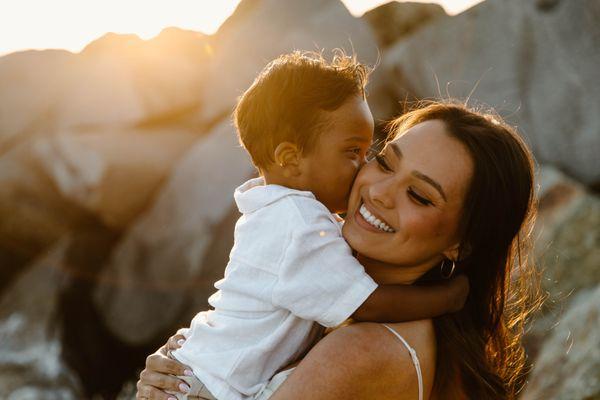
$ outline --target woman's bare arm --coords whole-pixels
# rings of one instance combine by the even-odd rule
[[[417,399],[418,388],[415,370],[408,352],[399,341],[382,325],[374,323],[359,323],[335,330],[319,342],[300,363],[291,375],[273,395],[270,400],[288,400],[317,398],[322,400],[353,399],[373,399],[376,394],[376,399]],[[165,400],[169,397],[163,390],[177,391],[181,380],[172,375],[183,375],[187,367],[167,357],[166,349],[174,349],[179,347],[178,341],[185,338],[177,335],[170,338],[168,344],[146,359],[146,367],[142,373],[138,382],[138,398],[158,399]],[[435,336],[428,320],[390,325],[397,331],[417,350],[422,363],[426,399],[432,386],[435,363]]]
[[[407,399],[413,400],[418,398],[418,387],[415,369],[408,351],[386,328],[379,324],[369,323],[359,323],[336,330],[320,341],[308,354],[271,398],[271,400],[288,400],[317,398],[321,400],[363,399]],[[405,324],[408,330],[421,329],[418,322]],[[431,386],[432,380],[427,373],[426,385]],[[424,364],[431,364],[430,359]],[[428,365],[429,370],[434,366]]]

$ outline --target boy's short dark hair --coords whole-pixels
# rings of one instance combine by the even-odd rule
[[[323,116],[323,111],[335,111],[350,97],[356,95],[365,96],[365,89],[370,71],[368,67],[358,62],[355,56],[348,56],[342,51],[336,51],[331,61],[326,60],[321,53],[296,51],[291,53],[282,55],[269,63],[261,72],[250,87],[239,99],[234,114],[234,119],[240,141],[251,156],[254,164],[262,171],[274,162],[273,154],[278,144],[285,141],[295,143],[304,154],[311,150],[319,135],[327,125],[327,120]]]

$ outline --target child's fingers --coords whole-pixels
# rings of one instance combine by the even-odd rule
[[[175,335],[170,337],[166,345],[167,346],[167,350],[174,350],[181,347],[181,346],[185,340],[185,336],[178,334]]]

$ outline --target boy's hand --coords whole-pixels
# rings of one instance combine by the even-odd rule
[[[448,282],[448,313],[453,313],[461,310],[463,307],[467,299],[469,291],[469,282],[468,278],[464,275],[459,275],[449,281]]]
[[[169,338],[167,344],[165,345],[167,354],[170,358],[174,358],[171,356],[171,352],[181,347],[185,341],[186,337],[179,333],[174,335]]]

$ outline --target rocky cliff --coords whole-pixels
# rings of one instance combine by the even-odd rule
[[[244,0],[216,34],[209,36],[173,28],[148,41],[129,35],[107,34],[76,54],[60,51],[29,51],[0,57],[0,366],[0,398],[25,399],[114,398],[126,382],[132,380],[147,355],[202,308],[223,271],[232,242],[233,226],[237,217],[231,191],[255,171],[238,143],[229,116],[236,99],[268,60],[294,49],[354,49],[362,61],[378,65],[369,88],[369,101],[377,119],[384,120],[404,110],[404,100],[453,96],[468,99],[470,104],[488,104],[519,127],[537,156],[540,211],[535,233],[535,259],[543,274],[548,301],[530,326],[526,343],[533,369],[523,399],[587,399],[600,397],[600,328],[598,291],[600,282],[600,157],[600,69],[599,2],[490,0],[451,18],[433,5],[391,3],[355,19],[338,0]]]

